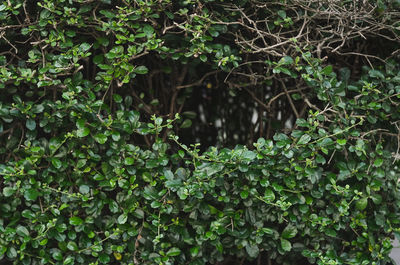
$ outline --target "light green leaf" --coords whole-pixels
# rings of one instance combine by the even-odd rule
[[[67,248],[72,251],[77,251],[78,249],[78,247],[76,243],[72,241],[69,241],[67,245]]]
[[[280,239],[281,241],[281,246],[284,251],[289,252],[291,250],[292,246],[290,242],[287,240],[282,238]]]
[[[124,224],[126,223],[128,218],[127,214],[122,214],[118,217],[117,222],[120,224]]]
[[[10,187],[6,187],[4,188],[3,189],[3,194],[5,197],[9,197],[13,195],[15,192],[14,188]]]
[[[278,61],[278,65],[288,65],[293,64],[294,61],[293,60],[290,56],[286,56],[282,58],[281,58],[279,62]]]
[[[246,199],[248,197],[249,193],[247,190],[244,190],[240,192],[240,196],[242,199]]]
[[[191,255],[192,257],[196,257],[198,255],[200,247],[199,249],[199,246],[194,246],[196,247],[192,247],[190,250]]]
[[[83,222],[83,220],[79,217],[74,216],[74,217],[69,218],[69,223],[72,225],[77,226],[82,224]]]
[[[83,43],[79,46],[79,49],[81,52],[85,52],[90,49],[91,45],[87,43]]]
[[[95,141],[99,143],[100,144],[104,144],[107,140],[107,136],[103,134],[99,133],[100,134],[96,134],[94,137]]]
[[[90,129],[86,127],[81,127],[83,128],[79,128],[77,131],[77,136],[81,138],[83,137],[87,137],[85,136],[89,135],[90,131]]]
[[[356,208],[360,210],[364,210],[367,206],[368,202],[368,198],[366,197],[359,199],[356,203]]]
[[[127,165],[133,165],[135,160],[133,160],[135,159],[131,157],[127,157],[126,159],[125,157],[124,164]]]
[[[377,158],[374,162],[374,167],[378,167],[382,166],[383,163],[383,159],[381,158]]]
[[[348,142],[347,141],[346,139],[337,139],[337,141],[336,141],[338,144],[343,146],[344,145]]]
[[[28,237],[29,235],[29,231],[23,226],[18,226],[16,230],[16,233],[21,236],[24,237]]]
[[[269,202],[274,201],[275,199],[275,195],[273,191],[271,189],[267,188],[265,191],[264,195],[264,199],[268,201]]]
[[[79,188],[80,193],[84,194],[88,194],[90,190],[89,186],[85,185],[81,185]]]
[[[297,144],[299,145],[303,145],[308,143],[311,139],[311,136],[307,134],[303,134],[305,135],[302,135]]]

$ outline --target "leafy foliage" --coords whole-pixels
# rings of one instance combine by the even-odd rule
[[[389,264],[392,235],[400,231],[399,206],[400,72],[397,54],[396,10],[399,6],[396,2],[369,1],[366,7],[379,13],[348,28],[348,38],[333,51],[335,41],[315,48],[316,40],[294,33],[296,29],[326,24],[326,18],[319,14],[337,8],[330,5],[321,7],[312,1],[306,6],[297,1],[270,1],[263,6],[255,1],[131,1],[42,1],[36,2],[12,0],[0,5],[0,17],[4,33],[0,45],[4,51],[0,59],[0,259],[17,264],[212,264],[264,258],[276,264],[295,264],[301,255],[310,264]],[[372,39],[383,34],[389,38],[387,50],[378,53],[346,56],[346,49],[369,37],[365,50],[373,51]],[[226,124],[211,139],[199,137],[203,145],[193,143],[194,137],[207,131],[205,106],[212,106],[213,115],[223,115],[219,122]],[[363,59],[351,69],[347,65],[359,55]],[[344,1],[339,8],[355,10],[351,3]],[[191,109],[188,103],[197,102],[204,110]],[[258,115],[256,123],[248,123],[255,110]],[[283,40],[265,48],[268,40]],[[291,117],[296,121],[285,129],[285,124]],[[219,146],[202,147],[213,142]],[[327,53],[328,59],[321,58],[321,53]],[[341,65],[336,51],[343,57]]]

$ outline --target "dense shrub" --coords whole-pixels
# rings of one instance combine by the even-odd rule
[[[24,264],[238,264],[257,259],[260,264],[392,264],[389,255],[393,236],[400,231],[399,209],[400,73],[398,58],[398,2],[364,1],[362,6],[348,1],[321,3],[312,1],[196,1],[26,1],[10,0],[0,5],[1,33],[0,80],[0,261]]]

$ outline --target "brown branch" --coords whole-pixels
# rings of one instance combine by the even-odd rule
[[[298,112],[294,104],[290,95],[289,94],[285,84],[283,80],[281,79],[279,79],[279,80],[282,85],[283,90],[284,88],[284,93],[285,93],[288,99],[290,105],[297,119],[298,118],[300,117]]]

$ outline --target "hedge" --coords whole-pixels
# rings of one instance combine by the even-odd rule
[[[14,0],[0,5],[1,26],[4,31],[0,45],[5,50],[0,59],[0,261],[17,264],[237,264],[257,259],[259,264],[392,264],[390,257],[393,236],[400,231],[399,155],[400,137],[400,70],[396,53],[385,58],[378,52],[373,65],[364,65],[355,72],[347,67],[340,67],[319,57],[317,47],[302,45],[302,40],[291,37],[284,43],[290,54],[282,55],[276,50],[263,59],[266,80],[250,82],[235,76],[235,86],[225,87],[232,97],[245,91],[253,103],[264,104],[250,85],[275,85],[267,80],[270,75],[276,83],[305,85],[307,90],[282,90],[288,101],[268,101],[283,112],[285,107],[298,114],[291,129],[277,128],[254,141],[246,135],[246,142],[230,147],[201,145],[190,140],[184,130],[195,121],[192,111],[184,111],[184,101],[215,72],[239,76],[247,56],[253,52],[228,36],[237,36],[246,23],[237,25],[237,16],[246,17],[245,11],[261,8],[256,1],[116,1],[53,1],[25,2]],[[291,22],[299,8],[308,9],[295,1],[272,1],[266,10],[280,17],[274,32],[291,35]],[[151,88],[152,69],[146,66],[152,59],[165,68],[163,74],[172,76],[165,83],[169,90]],[[375,7],[395,13],[397,4],[378,1]],[[297,110],[301,102],[306,106],[302,115]],[[192,131],[202,127],[194,122]],[[387,49],[398,49],[391,42]],[[272,14],[257,13],[260,18]]]

